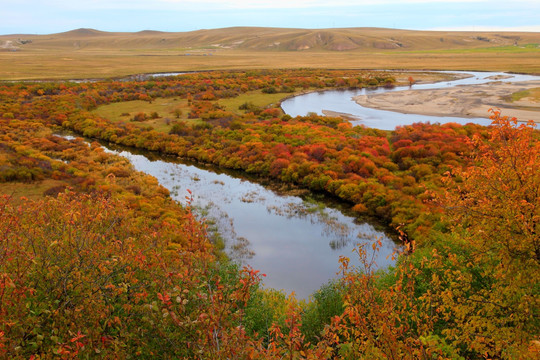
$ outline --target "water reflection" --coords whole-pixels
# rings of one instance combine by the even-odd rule
[[[342,90],[332,90],[310,93],[290,98],[282,102],[281,106],[284,112],[292,116],[303,116],[310,112],[315,112],[322,116],[324,110],[350,114],[362,120],[350,121],[354,125],[362,124],[369,127],[385,130],[391,130],[400,125],[409,125],[416,122],[437,122],[441,123],[454,122],[462,124],[473,123],[488,125],[492,122],[486,118],[467,118],[443,116],[432,116],[412,114],[407,114],[364,107],[351,100],[357,96],[407,90],[412,88],[408,86],[399,86],[401,87],[387,88],[383,87]],[[414,90],[447,88],[461,85],[471,85],[488,83],[493,81],[510,82],[540,80],[540,76],[501,73],[497,72],[453,72],[465,74],[469,77],[443,83],[417,84],[411,86]],[[448,71],[440,71],[440,73],[453,73]]]
[[[360,265],[352,251],[359,244],[365,244],[371,251],[373,242],[383,238],[383,246],[376,255],[378,267],[384,267],[393,263],[391,257],[396,245],[382,228],[377,229],[371,224],[363,222],[326,202],[297,196],[281,195],[259,184],[223,172],[219,173],[192,165],[175,162],[170,159],[160,159],[155,156],[149,157],[118,149],[112,151],[129,159],[136,169],[156,177],[161,184],[170,190],[172,198],[184,204],[188,188],[193,194],[193,205],[201,215],[209,220],[210,228],[215,227],[226,241],[226,250],[236,260],[248,264],[266,274],[265,286],[296,293],[298,297],[307,298],[311,293],[336,275],[339,268],[339,256],[350,256],[352,265]]]

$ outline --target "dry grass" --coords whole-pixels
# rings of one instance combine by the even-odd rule
[[[237,70],[271,68],[300,68],[369,69],[454,70],[503,71],[540,74],[540,53],[529,53],[517,55],[512,53],[483,53],[479,52],[469,53],[399,53],[393,52],[367,53],[345,52],[282,52],[272,53],[228,50],[218,52],[212,56],[180,56],[172,54],[158,54],[151,56],[104,52],[50,54],[23,52],[0,52],[0,80],[57,79],[78,79],[119,77],[142,73],[173,72],[211,70]]]
[[[38,200],[44,197],[44,192],[49,189],[58,186],[63,186],[66,184],[60,180],[46,179],[46,180],[29,183],[13,182],[4,183],[0,183],[0,194],[4,194],[8,195],[12,197],[15,204],[18,204],[22,202],[21,198],[24,197],[31,200]]]
[[[506,33],[488,32],[461,32],[417,31],[379,28],[305,29],[250,27],[232,27],[228,28],[173,33],[145,31],[136,33],[120,33],[104,32],[91,29],[80,29],[58,34],[42,35],[24,35],[0,36],[0,40],[11,41],[5,48],[62,50],[66,49],[80,51],[105,49],[112,50],[170,50],[196,53],[228,49],[255,51],[287,51],[310,50],[348,51],[352,50],[371,51],[398,50],[402,51],[470,49],[495,48],[509,46],[518,48],[530,44],[539,44],[539,33],[523,32]]]
[[[10,40],[18,51],[0,51],[0,80],[109,78],[144,73],[210,70],[308,67],[312,68],[474,70],[508,71],[540,74],[540,33],[487,33],[407,31],[383,29],[359,29],[306,30],[298,29],[231,28],[185,33],[164,33],[154,32],[132,33],[104,33],[91,30],[81,30],[60,34],[33,36],[20,35],[0,36],[0,45]],[[17,44],[19,38],[31,40],[31,43]]]

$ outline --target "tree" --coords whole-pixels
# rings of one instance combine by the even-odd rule
[[[446,264],[440,258],[432,260],[432,266],[443,270],[441,277],[432,282],[434,296],[430,300],[437,304],[436,311],[444,315],[449,325],[443,333],[457,346],[466,346],[478,353],[497,358],[534,358],[535,345],[540,327],[539,315],[540,303],[540,236],[540,143],[533,122],[519,125],[516,119],[501,115],[499,111],[493,111],[489,141],[484,141],[478,136],[473,137],[474,152],[472,165],[463,170],[456,169],[446,178],[446,184],[450,187],[443,202],[448,212],[450,223],[455,224],[451,241],[458,244],[467,255],[461,258],[454,253]]]
[[[448,209],[455,218],[469,229],[474,245],[479,252],[495,256],[506,263],[516,262],[540,266],[540,143],[532,122],[518,125],[517,119],[501,116],[499,111],[494,111],[492,116],[493,124],[489,141],[485,142],[478,136],[474,136],[472,140],[475,151],[472,165],[464,171],[455,171],[452,178],[447,179],[447,183],[454,184],[457,191],[448,194]]]

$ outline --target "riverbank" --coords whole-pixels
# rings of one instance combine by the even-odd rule
[[[533,120],[540,123],[540,103],[535,99],[526,97],[516,101],[511,100],[514,93],[540,87],[540,81],[531,81],[511,83],[495,82],[477,85],[465,85],[442,89],[410,90],[377,94],[361,95],[353,98],[360,106],[409,114],[416,114],[438,116],[455,116],[471,118],[482,117],[489,118],[489,109],[494,108],[500,109],[503,115],[515,116],[521,121]]]
[[[362,120],[358,117],[347,113],[333,111],[329,110],[322,110],[322,113],[326,116],[335,117],[339,117],[346,120],[351,121],[355,121]]]

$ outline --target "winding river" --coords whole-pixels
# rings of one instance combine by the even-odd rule
[[[353,115],[361,120],[351,121],[354,125],[363,125],[384,130],[392,130],[399,125],[409,125],[415,122],[437,122],[441,123],[454,122],[462,124],[471,123],[476,123],[488,126],[491,122],[488,118],[469,118],[430,116],[414,114],[407,114],[364,107],[356,103],[352,98],[361,95],[375,94],[413,89],[420,90],[438,89],[466,85],[473,85],[484,84],[497,81],[504,82],[515,82],[539,80],[540,76],[501,73],[497,72],[455,72],[447,71],[446,73],[458,73],[468,75],[468,77],[456,80],[435,83],[415,84],[411,87],[407,86],[394,87],[390,89],[382,87],[345,90],[332,90],[310,93],[288,99],[282,102],[281,106],[284,112],[294,117],[299,115],[303,116],[310,112],[315,112],[322,116],[324,110],[328,110]]]
[[[110,146],[105,146],[109,151],[129,159],[136,169],[156,177],[161,185],[169,189],[174,199],[185,204],[189,189],[193,195],[192,205],[198,213],[217,229],[225,241],[227,252],[231,258],[259,270],[267,276],[263,280],[265,286],[290,293],[294,291],[297,297],[306,299],[323,284],[335,277],[339,269],[339,256],[348,256],[351,260],[351,265],[359,266],[358,255],[352,251],[360,244],[365,244],[369,257],[373,257],[378,267],[384,267],[393,263],[391,256],[397,246],[386,232],[384,227],[373,222],[361,221],[350,212],[350,207],[320,195],[300,196],[284,195],[267,187],[253,179],[247,179],[239,173],[182,162],[170,157],[161,157],[151,153],[134,153],[133,149]],[[372,245],[379,238],[383,245],[377,252],[373,252]]]
[[[150,153],[136,153],[132,150],[108,146],[108,150],[129,159],[137,170],[153,175],[164,186],[169,189],[173,198],[185,204],[189,189],[193,195],[193,205],[201,218],[206,218],[208,222],[224,240],[229,256],[266,274],[263,285],[289,293],[294,291],[299,298],[306,298],[322,285],[335,277],[339,269],[339,256],[349,256],[352,265],[359,266],[358,256],[353,252],[359,243],[367,246],[368,257],[374,260],[379,268],[393,264],[392,255],[397,246],[382,226],[365,220],[361,221],[352,215],[348,206],[317,195],[303,196],[284,195],[265,186],[255,179],[247,179],[244,174],[182,162],[172,158],[160,157]],[[396,126],[421,121],[456,122],[489,124],[487,119],[446,118],[398,113],[365,108],[352,101],[352,97],[363,94],[405,90],[410,87],[398,87],[391,89],[386,88],[315,92],[288,99],[281,104],[284,111],[293,116],[316,112],[321,114],[323,109],[352,114],[361,118],[363,125],[392,130]],[[414,89],[428,89],[489,82],[495,76],[505,76],[509,74],[467,72],[468,78],[441,83],[413,85]],[[499,81],[525,81],[539,78],[525,75],[512,75]],[[379,238],[383,244],[380,250],[372,253],[372,244]]]

